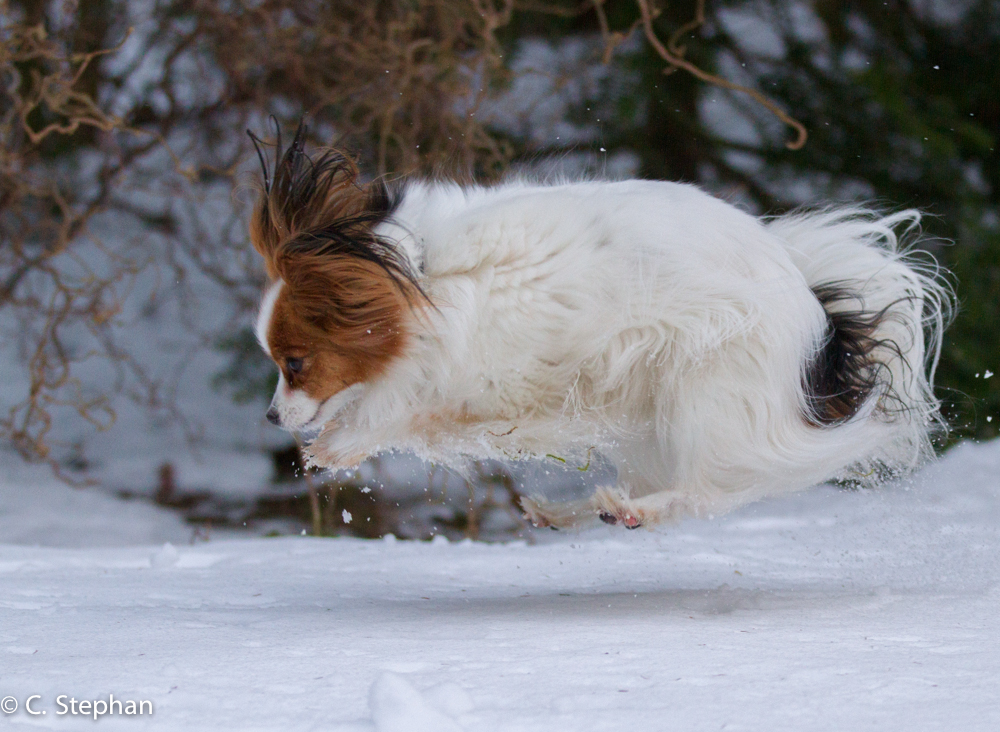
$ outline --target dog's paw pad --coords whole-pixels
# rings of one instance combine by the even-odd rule
[[[619,514],[606,511],[599,511],[598,516],[602,522],[611,525],[620,525],[630,530],[638,529],[643,525],[643,521],[638,517],[628,512]]]

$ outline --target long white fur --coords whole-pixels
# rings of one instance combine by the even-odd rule
[[[381,225],[380,234],[397,241],[421,273],[421,285],[437,307],[411,315],[409,350],[351,400],[312,447],[313,453],[354,458],[389,449],[413,450],[423,457],[455,465],[471,458],[513,459],[550,454],[584,457],[593,448],[618,465],[618,485],[605,487],[592,500],[557,506],[538,498],[524,503],[535,522],[568,527],[608,511],[629,525],[720,512],[749,501],[839,477],[864,476],[876,462],[904,471],[928,456],[938,408],[927,374],[936,359],[947,297],[934,272],[917,267],[899,245],[895,229],[916,226],[920,214],[911,211],[884,218],[857,206],[762,221],[687,184],[630,181],[536,185],[518,181],[490,189],[437,183],[410,183],[391,223]],[[849,422],[828,428],[808,425],[803,369],[823,345],[827,317],[809,287],[839,280],[861,287],[867,311],[890,306],[895,314],[875,337],[895,340],[910,367],[888,349],[881,353],[906,409],[892,419],[878,412],[875,395]]]

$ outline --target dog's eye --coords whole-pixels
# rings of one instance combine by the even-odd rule
[[[286,360],[286,364],[288,371],[292,374],[296,374],[300,373],[303,367],[303,358],[289,358]]]

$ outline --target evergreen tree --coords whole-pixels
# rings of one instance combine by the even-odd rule
[[[1000,380],[987,377],[1000,369],[1000,167],[995,149],[1000,117],[1000,3],[980,0],[959,7],[908,0],[819,0],[795,4],[780,0],[722,0],[708,5],[705,22],[681,36],[688,58],[703,69],[763,91],[807,127],[807,143],[796,151],[788,148],[790,130],[747,95],[706,84],[679,70],[665,76],[665,62],[647,42],[640,52],[617,56],[618,73],[638,72],[628,100],[618,100],[616,118],[603,121],[602,140],[608,148],[629,148],[640,155],[642,176],[698,182],[761,213],[779,213],[799,205],[860,198],[889,208],[916,207],[928,213],[923,230],[934,238],[929,252],[953,273],[960,306],[945,341],[937,378],[956,437],[995,437],[1000,423]],[[528,12],[512,26],[510,41],[522,33],[539,33],[551,38],[601,31],[595,13],[561,14]],[[668,40],[691,20],[697,3],[670,3],[653,22],[658,36]],[[611,2],[604,5],[611,29],[625,32],[639,20],[636,2]]]

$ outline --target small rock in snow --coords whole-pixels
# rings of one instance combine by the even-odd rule
[[[150,563],[153,568],[164,568],[172,566],[176,564],[179,558],[179,552],[171,543],[167,542],[157,551],[152,554],[150,558]]]
[[[376,679],[370,691],[369,702],[373,721],[377,732],[462,732],[456,722],[429,705],[422,695],[404,678],[394,673],[386,672]]]
[[[352,519],[352,514],[348,510],[344,509],[342,512],[342,518],[345,524],[350,524]]]
[[[446,536],[442,534],[436,534],[432,539],[431,543],[434,545],[445,545],[450,544]]]

